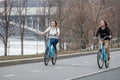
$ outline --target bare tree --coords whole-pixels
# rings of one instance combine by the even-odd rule
[[[85,3],[84,0],[78,0],[80,1],[76,1],[75,5],[76,3],[74,11],[75,10],[74,12],[73,10],[75,17],[75,24],[76,28],[75,26],[74,28],[76,32],[76,34],[77,36],[75,37],[79,38],[79,48],[81,51],[81,47],[84,46],[82,44],[84,40],[83,41],[84,37],[84,34],[83,36],[84,32],[84,30],[83,32],[85,25],[85,24],[87,20],[88,16],[87,13],[88,12],[84,9],[88,7],[85,7]]]
[[[109,22],[109,26],[113,34],[112,33],[113,37],[113,38],[117,38],[118,46],[119,48],[120,44],[119,46],[120,31],[120,26],[119,28],[120,24],[120,15],[119,17],[120,11],[120,7],[119,9],[120,5],[119,6],[120,2],[119,0],[105,0],[105,4],[106,2],[105,8],[103,12],[104,12],[103,15],[105,16],[103,16],[105,19],[106,20]],[[112,48],[112,45],[111,46]]]
[[[64,0],[54,0],[54,1],[56,4],[57,10],[55,15],[55,19],[58,21],[58,25],[60,29],[61,34],[59,40],[59,45],[60,53],[63,49],[64,42],[63,39],[63,35],[65,35],[61,32],[63,32],[63,29],[62,29],[64,25],[62,24],[65,18],[65,16],[63,12],[64,12],[65,4],[66,1]]]
[[[47,8],[46,5],[48,4],[45,4],[41,5],[41,1],[39,1],[39,7],[36,12],[39,14],[36,14],[40,17],[38,17],[40,26],[43,32],[47,27],[46,24],[47,23],[46,20],[46,12]],[[46,35],[44,35],[45,46],[45,48],[47,44],[46,39]]]
[[[117,35],[118,43],[118,47],[120,47],[120,14],[119,16],[120,12],[120,8],[118,7],[120,7],[119,3],[120,5],[120,1],[115,0],[116,2],[115,6],[116,8],[115,13],[116,11],[116,18],[117,26],[116,24],[117,28],[116,31],[117,29]]]
[[[72,22],[73,15],[72,17],[73,13],[72,11],[73,1],[71,0],[66,0],[65,4],[66,3],[67,3],[67,7],[65,7],[65,8],[62,12],[64,16],[64,18],[62,22],[62,29],[61,27],[62,31],[62,43],[63,47],[62,45],[64,51],[65,46],[66,48],[67,51],[69,48],[69,44],[71,43],[72,39],[72,34],[73,32],[71,28],[73,21]],[[65,14],[68,13],[70,14]],[[69,5],[68,6],[68,4],[69,4]],[[67,45],[65,45],[65,44],[66,44]]]
[[[3,33],[4,34],[0,34],[0,38],[4,44],[4,56],[7,56],[7,50],[8,44],[8,40],[11,34],[10,31],[10,17],[13,5],[13,0],[12,1],[10,0],[5,0],[3,1],[4,7],[3,8],[4,10],[1,16],[2,16],[1,29],[2,27]]]
[[[19,23],[20,29],[21,43],[21,55],[25,54],[24,53],[24,33],[25,19],[27,11],[27,0],[18,0],[17,3],[17,9],[19,16]]]

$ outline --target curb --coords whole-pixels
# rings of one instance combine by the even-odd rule
[[[39,62],[43,62],[44,58],[45,57],[38,57],[34,58],[22,59],[10,60],[0,61],[0,67],[8,66],[22,64],[34,63]],[[92,51],[90,52],[86,52],[78,53],[70,54],[60,55],[59,54],[58,59],[65,59],[75,57],[85,56],[89,55],[93,55],[97,53],[97,51]],[[113,52],[114,51],[120,51],[120,48],[115,48],[117,49],[113,49],[109,50]]]
[[[108,69],[103,70],[95,72],[94,72],[80,76],[75,77],[67,79],[64,80],[74,80],[82,78],[88,77],[98,74],[109,71],[114,70],[120,68],[120,66],[116,66],[118,67],[115,67]]]

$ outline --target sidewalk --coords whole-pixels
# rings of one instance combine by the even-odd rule
[[[43,57],[35,57],[37,58],[32,58],[22,59],[8,60],[0,61],[0,67],[7,66],[16,65],[21,64],[34,63],[39,62],[43,62]],[[75,57],[83,56],[96,54],[98,52],[96,51],[91,51],[89,52],[83,52],[71,54],[58,55],[58,59],[63,59]],[[120,48],[116,48],[114,49],[109,50],[111,51],[119,51],[120,49]]]

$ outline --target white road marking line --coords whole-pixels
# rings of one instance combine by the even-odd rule
[[[9,74],[7,75],[3,75],[3,77],[12,77],[16,75],[13,74]]]
[[[40,72],[42,70],[34,70],[31,72]]]
[[[60,66],[56,66],[58,67],[54,67],[57,68],[62,68]]]
[[[120,66],[116,66],[118,67],[115,67],[108,69],[98,71],[90,73],[80,76],[74,77],[67,79],[64,80],[74,80],[79,78],[83,78],[89,76],[97,74],[108,71],[113,70],[119,68],[120,68]]]

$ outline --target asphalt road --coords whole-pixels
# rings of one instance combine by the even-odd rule
[[[107,70],[105,67],[103,69],[99,69],[97,65],[96,59],[96,55],[92,55],[79,57],[70,58],[66,59],[58,60],[56,65],[54,67],[51,63],[47,66],[45,66],[43,62],[39,63],[24,64],[11,66],[1,67],[0,68],[0,80],[68,80],[73,79],[78,77],[78,78],[83,76],[88,75],[92,73],[97,73],[108,70],[113,68],[120,67],[120,51],[115,51],[117,52],[111,52],[111,61],[110,66]],[[118,78],[120,77],[120,73],[118,73],[119,75],[114,76],[113,74],[113,77],[115,77],[117,76]],[[97,80],[93,78],[92,80]],[[100,74],[102,75],[105,73]],[[87,76],[86,78],[88,78]],[[96,79],[98,80],[98,78]],[[113,72],[114,74],[114,71]]]
[[[116,69],[111,70],[97,74],[92,75],[82,78],[78,78],[73,80],[120,80],[120,68],[116,68]]]

